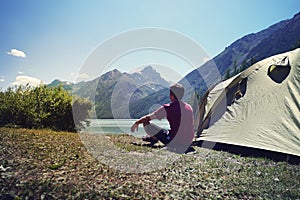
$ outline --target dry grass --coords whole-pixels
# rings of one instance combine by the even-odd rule
[[[1,191],[0,199],[121,199],[231,199],[300,199],[300,165],[290,165],[285,162],[274,162],[270,160],[236,156],[225,152],[219,152],[195,147],[196,151],[192,154],[180,155],[176,160],[165,167],[156,171],[140,173],[125,173],[109,167],[93,157],[82,143],[78,134],[63,132],[55,132],[47,130],[8,129],[0,127],[0,171],[1,175],[0,184]],[[109,139],[117,146],[127,152],[135,152],[141,154],[156,151],[164,151],[159,148],[152,148],[141,145],[132,145],[131,141],[138,142],[138,139],[130,136],[120,135],[118,136],[110,136]]]

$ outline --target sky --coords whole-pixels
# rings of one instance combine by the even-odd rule
[[[0,88],[21,84],[28,82],[34,84],[42,82],[49,83],[55,79],[75,82],[81,80],[90,80],[113,68],[117,68],[124,72],[134,71],[146,65],[155,65],[160,69],[164,69],[162,73],[169,79],[175,78],[167,75],[177,74],[177,78],[182,77],[192,70],[220,53],[234,41],[248,34],[260,31],[282,20],[289,19],[300,11],[300,5],[298,0],[198,0],[163,0],[142,1],[138,0],[46,0],[41,1],[31,0],[0,0]],[[198,49],[187,53],[179,50],[190,49],[195,43]],[[143,44],[145,40],[149,42],[148,46]],[[198,51],[201,59],[196,59]],[[88,70],[92,66],[98,70]],[[195,57],[189,57],[192,53]],[[147,33],[142,32],[149,29]]]

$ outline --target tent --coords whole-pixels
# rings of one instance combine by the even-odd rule
[[[299,90],[300,86],[300,48],[296,50],[267,58],[251,66],[241,73],[211,88],[204,96],[199,108],[199,114],[196,119],[198,123],[197,137],[196,141],[201,141],[210,142],[210,145],[222,144],[226,144],[230,146],[229,148],[238,147],[248,147],[248,149],[276,152],[298,157],[300,156],[300,94]]]

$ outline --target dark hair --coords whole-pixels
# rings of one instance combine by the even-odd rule
[[[178,83],[176,83],[170,86],[170,92],[174,95],[177,100],[181,100],[184,94],[184,89],[182,85]]]

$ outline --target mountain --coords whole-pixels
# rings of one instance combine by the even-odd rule
[[[95,96],[95,107],[97,118],[131,118],[129,110],[129,105],[143,98],[164,88],[168,88],[170,83],[162,78],[158,72],[153,69],[155,68],[148,66],[142,70],[131,74],[127,73],[122,73],[116,69],[107,73],[103,75],[99,78]]]
[[[90,100],[95,102],[95,109],[97,118],[131,118],[129,111],[129,105],[131,105],[135,102],[153,93],[169,87],[170,83],[161,77],[161,75],[151,66],[147,66],[141,70],[133,73],[123,73],[116,69],[108,72],[93,80],[85,82],[74,83],[64,82],[59,80],[55,80],[48,86],[59,86],[59,85],[68,90],[73,94]]]
[[[268,28],[257,33],[252,33],[241,38],[234,42],[222,52],[211,60],[190,73],[183,79],[187,80],[192,86],[194,91],[201,93],[198,88],[206,86],[204,90],[220,81],[220,78],[226,79],[243,70],[254,63],[267,57],[288,51],[300,46],[300,12],[291,19],[282,21],[273,25]],[[218,72],[216,73],[211,73],[213,66],[217,66]],[[217,76],[221,73],[221,77]]]
[[[199,98],[213,85],[238,73],[256,62],[268,57],[295,49],[300,47],[300,12],[291,19],[281,21],[257,33],[251,33],[237,40],[227,47],[219,54],[211,60],[205,63],[205,64],[194,70],[184,77],[180,82],[186,89],[186,94],[184,99],[190,103],[196,105],[194,102],[197,101],[196,96]],[[135,105],[130,106],[131,110],[130,112],[137,118],[147,113],[148,109],[153,105],[166,103],[168,100],[167,91],[159,91],[159,92],[151,94],[151,96],[146,97],[135,102]],[[139,111],[142,106],[144,111]],[[194,109],[197,109],[195,105]]]
[[[221,80],[214,74],[209,73],[213,65],[217,66],[219,72],[224,79],[228,78],[245,69],[256,62],[268,57],[295,49],[295,48],[300,47],[300,13],[297,13],[292,19],[284,20],[271,26],[268,28],[257,33],[252,33],[241,38],[234,42],[222,52],[211,60],[190,73],[184,78],[192,85],[194,90],[197,91],[204,83],[202,79],[205,79],[207,83],[208,81],[207,88]],[[200,74],[206,77],[199,77]],[[200,84],[198,80],[202,81]]]
[[[257,51],[251,51],[256,48],[254,47],[261,46],[261,42],[262,42],[271,37],[276,31],[285,27],[289,22],[289,20],[285,20],[271,26],[268,28],[257,33],[252,33],[243,37],[239,39],[233,43],[222,52],[213,59],[221,73],[223,76],[225,72],[230,66],[232,69],[234,62],[237,66],[241,65],[244,60],[248,61],[252,58],[259,60],[262,60],[261,56],[257,56],[259,55],[266,54],[262,56],[264,57],[268,57],[268,52],[264,53],[260,51],[256,50]],[[271,46],[271,43],[267,44]]]
[[[99,77],[98,78],[91,81],[84,82],[84,81],[74,84],[74,83],[66,81],[62,81],[57,79],[53,80],[50,84],[46,85],[50,87],[55,87],[60,86],[71,93],[81,97],[89,100],[93,100],[95,95],[95,91],[94,91],[97,86]]]
[[[132,79],[136,81],[138,83],[142,83],[142,84],[146,83],[150,86],[155,90],[161,89],[159,88],[162,86],[169,86],[170,84],[171,83],[162,78],[160,74],[151,66],[147,66],[140,71],[139,71],[132,74]]]
[[[68,91],[71,91],[73,89],[74,83],[67,81],[63,81],[56,79],[54,80],[49,84],[48,85],[48,86],[53,87],[62,86],[62,88]]]

